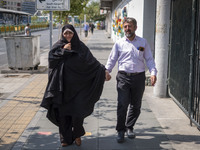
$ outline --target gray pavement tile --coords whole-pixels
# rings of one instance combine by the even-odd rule
[[[161,146],[163,146],[167,147],[165,146],[172,148],[171,143],[170,145],[169,140],[165,134],[161,135],[149,134],[143,134],[143,135],[141,134],[140,136],[136,136],[136,138],[134,140],[135,143],[137,148],[143,148],[156,149],[160,149],[164,148]]]
[[[116,134],[115,125],[114,128],[109,129],[103,128],[105,129],[100,129],[99,127],[98,133],[98,137],[102,138],[106,138],[106,139],[111,137],[114,138],[116,137]]]
[[[134,149],[126,148],[116,148],[106,149],[102,148],[104,149],[97,149],[100,150],[135,150],[135,147]]]
[[[59,140],[59,134],[57,133],[51,133],[51,135],[46,135],[35,133],[31,135],[30,135],[28,139],[28,141],[35,139],[41,139],[45,140],[52,139],[50,138],[57,140],[55,141]]]
[[[46,118],[47,119],[42,119],[37,123],[37,127],[38,126],[41,128],[57,128],[56,125],[55,125],[52,123]]]
[[[138,128],[140,127],[135,127],[134,132],[137,134],[135,135],[148,134],[159,134],[157,135],[165,134],[160,126],[151,127],[147,128],[149,127],[146,128],[142,126],[143,127]]]
[[[134,141],[127,138],[126,137],[124,143],[117,143],[116,138],[117,137],[108,136],[110,137],[105,137],[99,138],[99,149],[105,149],[114,150],[114,149],[118,150],[129,149],[129,150],[134,149],[136,148],[136,144],[133,142]]]
[[[155,115],[152,113],[148,113],[143,111],[149,111],[149,109],[143,108],[141,110],[141,113],[138,120],[140,121],[141,120],[142,121],[147,119],[151,121],[152,119],[152,121],[156,119]]]
[[[33,133],[44,132],[48,133],[47,132],[49,133],[50,131],[51,134],[58,133],[58,128],[57,127],[55,128],[40,128],[40,126],[35,126],[32,130]]]
[[[36,149],[58,149],[59,145],[60,147],[60,142],[58,136],[58,134],[46,135],[42,135],[34,134],[30,136],[29,137],[26,142],[24,146],[24,149],[31,149],[29,150]]]
[[[138,120],[134,128],[137,129],[137,128],[141,128],[149,130],[153,130],[151,129],[156,130],[159,131],[157,130],[161,131],[162,129],[160,126],[159,122],[158,122],[154,119],[148,119],[144,120],[146,119],[140,119],[142,120]]]
[[[66,147],[62,147],[61,150],[98,150],[97,146],[98,148],[97,138],[96,137],[90,138],[86,137],[88,138],[84,137],[86,138],[82,138],[82,142],[81,146],[77,146],[74,144],[71,145]]]
[[[23,148],[19,150],[45,150],[46,149],[47,150],[60,150],[60,146],[59,148],[45,148],[45,149],[42,147],[40,148],[34,148],[26,147],[28,148]]]

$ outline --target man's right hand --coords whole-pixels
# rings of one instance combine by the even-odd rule
[[[111,76],[107,70],[105,70],[105,81],[109,81],[111,78]]]

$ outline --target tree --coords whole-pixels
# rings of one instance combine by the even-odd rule
[[[83,11],[89,1],[90,0],[70,0],[70,11],[62,11],[64,12],[57,11],[53,12],[54,16],[55,16],[59,17],[56,19],[61,20],[66,20],[64,21],[66,25],[68,22],[68,16],[71,15],[71,16],[80,15]]]
[[[87,13],[87,19],[89,20],[96,21],[100,21],[105,20],[105,15],[100,15],[100,6],[99,2],[93,1],[90,3],[91,4],[87,6],[85,12],[86,15]]]
[[[53,11],[53,16],[57,21],[61,21],[61,19],[64,23],[65,24],[69,23],[68,22],[68,16],[71,15],[71,16],[80,15],[83,11],[89,1],[90,0],[70,0],[70,10],[68,11]],[[44,11],[44,13],[49,13],[49,11]]]

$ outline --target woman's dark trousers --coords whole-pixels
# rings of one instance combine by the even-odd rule
[[[82,118],[67,116],[60,118],[60,124],[59,128],[60,138],[61,143],[63,143],[72,144],[76,137],[77,138],[83,136],[85,133],[84,126],[83,128],[83,123],[84,119]]]

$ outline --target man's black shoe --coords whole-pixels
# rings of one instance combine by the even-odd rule
[[[132,129],[127,129],[126,133],[127,133],[128,138],[132,139],[136,137],[136,136]]]
[[[118,132],[117,141],[119,143],[123,143],[124,141],[124,131],[120,131]]]

